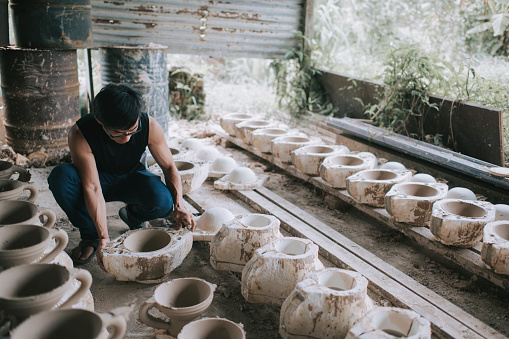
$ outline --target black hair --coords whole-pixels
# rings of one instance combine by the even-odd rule
[[[140,117],[143,106],[143,99],[141,93],[128,84],[123,83],[119,84],[114,83],[110,83],[102,88],[93,101],[94,114],[99,121],[106,127],[122,130],[131,128],[137,121]]]

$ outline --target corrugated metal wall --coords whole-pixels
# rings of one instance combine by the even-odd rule
[[[309,6],[310,0],[241,0],[223,1],[201,0],[166,1],[124,0],[100,1],[92,0],[93,37],[95,46],[128,45],[136,45],[154,43],[168,46],[168,53],[237,57],[281,58],[292,48],[297,46],[298,42],[294,37],[295,31],[304,31],[306,14],[306,6]]]

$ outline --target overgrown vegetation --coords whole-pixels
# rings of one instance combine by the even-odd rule
[[[188,68],[174,67],[170,70],[169,79],[170,105],[170,114],[176,118],[189,120],[200,119],[204,117],[205,93],[203,87],[203,76],[200,74],[192,73]]]

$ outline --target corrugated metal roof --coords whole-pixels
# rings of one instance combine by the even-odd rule
[[[294,37],[295,31],[304,31],[307,0],[288,0],[282,1],[260,0],[244,0],[222,1],[202,0],[162,1],[128,0],[99,1],[91,0],[94,46],[131,45],[139,45],[154,43],[168,46],[168,53],[220,56],[275,58],[281,57],[292,48],[296,47],[299,42]]]

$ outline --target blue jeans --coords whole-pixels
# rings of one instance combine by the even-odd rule
[[[121,201],[127,203],[128,219],[128,226],[135,227],[145,221],[167,217],[173,209],[173,201],[170,191],[157,175],[151,173],[147,170],[141,170],[128,174],[117,175],[99,172],[99,178],[105,202],[114,201]],[[61,164],[54,168],[48,178],[49,187],[56,201],[66,214],[73,225],[78,228],[83,240],[93,240],[98,239],[98,234],[86,207],[81,179],[76,168],[73,164]]]

